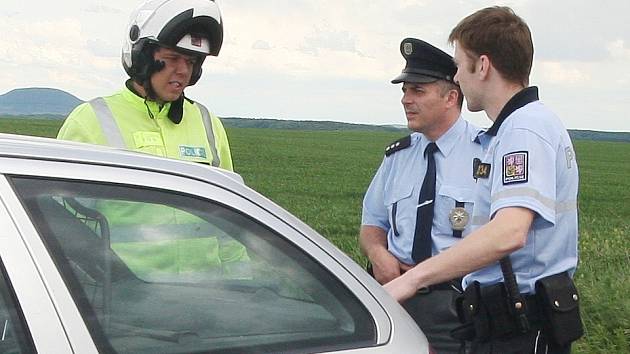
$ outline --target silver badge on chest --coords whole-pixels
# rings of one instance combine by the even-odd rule
[[[451,224],[453,230],[458,231],[463,231],[468,223],[469,219],[469,215],[464,207],[454,207],[449,214],[449,220]]]

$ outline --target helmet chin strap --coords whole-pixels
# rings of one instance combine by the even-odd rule
[[[168,116],[171,121],[176,124],[180,123],[183,117],[183,105],[185,97],[183,92],[178,99],[174,101],[172,101],[169,109]]]
[[[151,77],[156,73],[162,70],[165,65],[164,61],[154,60],[148,65],[145,73],[136,77],[134,81],[138,82],[143,88],[145,91],[147,97],[144,97],[154,101],[158,99],[157,94],[153,88],[151,82]]]

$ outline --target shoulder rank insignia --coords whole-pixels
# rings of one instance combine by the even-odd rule
[[[396,152],[404,149],[410,146],[411,144],[411,135],[409,135],[396,141],[392,143],[385,148],[385,155],[388,156]]]
[[[491,164],[486,163],[482,163],[480,159],[478,158],[474,158],[473,161],[473,178],[476,180],[480,178],[487,178],[490,176]]]

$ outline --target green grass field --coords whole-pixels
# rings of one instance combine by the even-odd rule
[[[327,131],[316,132],[257,129],[228,128],[235,167],[249,185],[302,219],[361,264],[366,261],[357,248],[357,239],[363,195],[382,158],[384,145],[400,137],[397,133],[381,132]],[[630,353],[630,301],[626,295],[630,292],[630,247],[628,243],[630,232],[630,144],[592,141],[576,141],[575,145],[581,180],[579,200],[580,216],[580,263],[576,277],[582,300],[582,313],[587,335],[574,346],[573,353]],[[61,122],[53,121],[26,121],[0,119],[0,131],[43,136],[54,136]]]

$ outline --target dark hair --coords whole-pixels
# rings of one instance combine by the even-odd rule
[[[456,84],[450,81],[443,80],[439,80],[435,82],[440,86],[440,94],[443,96],[447,95],[449,91],[454,90],[458,93],[458,99],[457,103],[459,108],[461,109],[463,104],[463,101],[464,97],[460,87]]]
[[[468,16],[459,22],[449,35],[448,41],[452,44],[457,41],[458,46],[466,51],[468,55],[487,55],[504,79],[527,86],[532,65],[534,50],[530,30],[524,20],[517,15],[508,7],[496,6],[482,9]]]

